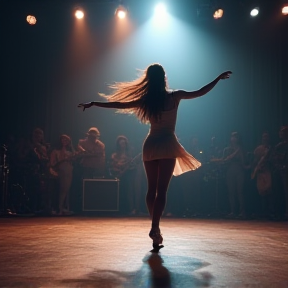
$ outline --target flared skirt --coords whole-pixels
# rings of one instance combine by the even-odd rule
[[[195,170],[201,166],[201,163],[197,159],[187,152],[184,148],[179,142],[175,134],[173,133],[169,133],[165,134],[158,135],[148,134],[143,144],[143,161],[150,161],[160,159],[176,159],[176,161],[173,173],[174,176],[177,176],[189,171]]]

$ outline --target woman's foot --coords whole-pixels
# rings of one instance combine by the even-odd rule
[[[153,246],[154,244],[157,245],[162,244],[163,240],[163,237],[162,236],[159,228],[151,228],[149,235],[149,236],[153,241]]]

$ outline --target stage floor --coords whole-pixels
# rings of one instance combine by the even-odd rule
[[[288,288],[288,222],[267,222],[216,220],[172,219],[163,219],[162,224],[162,231],[164,238],[164,247],[159,254],[150,253],[151,248],[151,241],[148,237],[150,223],[148,218],[116,218],[61,217],[55,218],[0,218],[0,287],[39,287],[43,288],[50,287],[99,287],[103,288],[126,287],[159,287],[163,288],[174,287],[184,288],[203,287],[250,287]]]

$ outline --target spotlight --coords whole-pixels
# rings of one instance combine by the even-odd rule
[[[167,13],[166,6],[162,3],[160,3],[155,6],[155,10],[154,10],[156,15],[159,16],[163,16]]]
[[[251,10],[250,15],[253,17],[257,16],[259,13],[259,8],[255,8]]]
[[[26,17],[26,21],[31,25],[35,25],[37,21],[35,16],[29,15]]]
[[[213,19],[218,19],[222,18],[224,13],[223,9],[219,9],[215,11],[213,17],[215,18]]]
[[[84,12],[81,10],[76,10],[75,15],[76,18],[78,19],[82,19],[84,16]]]
[[[125,18],[127,14],[127,10],[124,6],[120,5],[116,10],[115,13],[119,19],[123,19]]]
[[[287,14],[288,16],[288,5],[287,5],[283,7],[282,10],[282,14],[286,16]]]

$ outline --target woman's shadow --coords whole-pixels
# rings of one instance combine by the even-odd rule
[[[163,264],[164,262],[159,253],[153,253],[148,257],[147,262],[148,266],[149,265],[151,272],[151,278],[150,276],[151,283],[151,287],[163,287],[168,288],[172,287],[171,284],[171,277],[170,272]]]
[[[193,272],[200,269],[210,265],[210,263],[204,262],[198,259],[188,257],[174,256],[160,256],[162,255],[157,253],[153,253],[147,258],[146,262],[149,266],[150,272],[150,286],[147,287],[156,288],[160,288],[187,287],[191,288],[196,287],[209,287],[211,281],[213,277],[209,272],[201,272],[196,275],[192,275],[192,271]],[[145,263],[145,257],[144,260]]]
[[[209,272],[198,273],[195,275],[191,274],[197,270],[205,267],[211,264],[194,258],[182,256],[161,256],[161,254],[156,253],[152,253],[143,258],[143,264],[139,270],[130,272],[107,270],[95,270],[81,279],[68,279],[60,281],[61,287],[88,287],[103,287],[112,288],[116,287],[135,288],[168,288],[179,287],[184,288],[209,287],[213,277]]]

